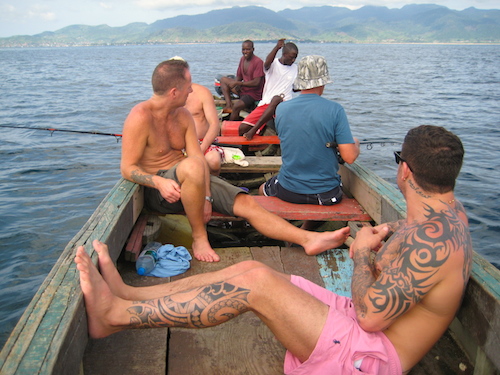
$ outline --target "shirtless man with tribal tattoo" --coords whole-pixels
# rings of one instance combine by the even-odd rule
[[[131,328],[174,327],[204,328],[220,324],[244,312],[252,311],[268,326],[287,350],[284,369],[285,374],[357,374],[361,372],[373,374],[400,374],[408,372],[434,344],[445,331],[459,308],[471,269],[472,249],[467,219],[463,207],[455,198],[453,191],[462,163],[464,151],[460,139],[442,127],[421,126],[408,131],[401,152],[395,153],[398,166],[397,182],[407,202],[407,218],[398,222],[362,229],[350,247],[350,254],[353,260],[352,299],[339,296],[297,276],[285,275],[255,261],[246,261],[216,272],[195,276],[170,283],[146,288],[135,288],[124,284],[108,254],[106,245],[95,240],[94,247],[99,255],[99,272],[83,248],[77,250],[76,261],[86,305],[90,335],[95,338],[104,337],[118,331]]]

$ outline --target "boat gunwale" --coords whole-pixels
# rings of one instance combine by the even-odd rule
[[[108,243],[114,255],[122,249],[142,208],[142,188],[121,178],[108,194],[75,237],[68,243],[56,264],[42,284],[16,326],[0,354],[0,373],[11,374],[21,369],[28,369],[30,373],[58,373],[58,371],[79,368],[88,337],[82,292],[79,286],[79,277],[73,261],[76,246],[84,244],[96,262],[96,256],[90,245],[95,238]],[[459,330],[454,331],[462,341],[473,340],[469,354],[474,359],[481,362],[480,367],[500,369],[500,359],[495,356],[500,343],[500,271],[475,251],[470,283],[465,292],[464,302],[451,328],[459,326]],[[393,186],[358,163],[340,168],[344,184],[377,223],[395,220],[404,217],[406,205],[400,192]],[[485,331],[484,322],[491,331]],[[50,316],[53,312],[57,317]]]

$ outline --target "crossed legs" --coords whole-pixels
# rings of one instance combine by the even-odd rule
[[[136,288],[125,285],[109,256],[107,246],[99,241],[94,241],[93,245],[99,256],[100,273],[82,246],[77,249],[75,261],[80,272],[80,282],[85,301],[90,336],[100,338],[125,329],[138,328],[169,327],[204,328],[220,324],[247,311],[253,311],[271,330],[282,344],[302,361],[307,359],[315,347],[328,315],[328,306],[291,283],[289,277],[255,261],[246,261],[219,271],[195,276],[170,283],[142,288]]]

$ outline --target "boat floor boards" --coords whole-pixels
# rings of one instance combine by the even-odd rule
[[[247,313],[219,326],[198,330],[180,328],[166,329],[131,330],[122,332],[100,340],[90,340],[85,353],[83,368],[85,374],[107,374],[116,375],[148,374],[189,375],[193,374],[216,375],[226,374],[237,375],[274,375],[283,374],[283,361],[285,350],[266,326],[253,313]],[[136,274],[134,264],[130,262],[119,262],[118,267],[126,283],[137,286],[145,286],[163,283],[201,273],[214,271],[244,260],[257,260],[285,273],[299,275],[344,295],[350,295],[350,284],[349,279],[352,272],[352,264],[348,256],[347,250],[331,250],[317,257],[306,256],[301,247],[266,246],[268,247],[241,247],[216,249],[222,260],[217,263],[206,263],[193,260],[190,269],[184,274],[170,278],[141,277]],[[474,369],[464,354],[447,333],[431,351],[409,374],[415,375],[434,374],[473,374]]]

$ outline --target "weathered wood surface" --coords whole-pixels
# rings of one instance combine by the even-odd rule
[[[31,374],[71,374],[80,372],[81,358],[87,341],[86,320],[78,278],[73,261],[75,247],[82,244],[95,256],[90,249],[90,244],[94,237],[109,244],[112,256],[117,257],[142,207],[141,188],[122,179],[108,195],[79,233],[71,241],[29,305],[0,354],[0,374],[24,373]],[[426,357],[428,363],[417,366],[411,374],[447,374],[444,368],[461,373],[469,373],[474,367],[474,374],[498,374],[500,366],[498,362],[500,307],[500,271],[475,253],[471,279],[467,289],[463,304],[450,330],[442,340],[455,343],[455,337],[465,349],[472,364],[467,364],[465,360],[452,360],[446,344],[442,350],[437,345]],[[405,205],[401,195],[389,184],[358,165],[342,167],[344,185],[352,192],[354,197],[378,223],[395,220],[404,217]],[[277,264],[286,272],[302,266],[301,259],[291,260],[291,252],[286,259],[282,257],[283,249],[275,250],[252,248],[250,252],[252,258],[263,260],[269,264]],[[331,268],[340,268],[338,258],[329,255],[324,261]],[[108,373],[125,374],[122,364]],[[153,339],[154,343],[161,343],[165,333],[159,333],[159,338]],[[276,359],[271,359],[267,366],[271,369],[276,363]],[[129,362],[133,362],[133,353],[129,353]],[[319,273],[323,280],[330,276]],[[141,352],[138,363],[145,357]],[[158,330],[149,330],[147,336]],[[169,348],[166,343],[163,353]],[[301,251],[292,247],[292,251]]]
[[[244,160],[248,161],[249,165],[246,167],[244,167],[234,163],[228,163],[222,164],[221,169],[221,173],[269,173],[278,172],[282,164],[281,157],[277,156],[246,156]]]
[[[148,330],[132,330],[120,332],[102,339],[89,339],[83,358],[83,374],[88,375],[165,375],[167,370],[166,361],[168,350],[168,329],[150,329]],[[140,276],[135,272],[135,263],[127,261],[119,261],[118,268],[123,278],[125,283],[138,287],[150,286],[167,282],[171,279]]]
[[[20,319],[0,354],[0,371],[1,375],[14,374],[71,374],[78,373],[87,340],[87,326],[78,274],[73,260],[76,247],[83,244],[90,253],[92,239],[100,239],[110,246],[111,253],[117,256],[121,251],[133,225],[142,207],[138,186],[121,179],[102,202],[78,234],[71,240],[62,253],[59,259],[43,283]]]
[[[285,350],[266,326],[253,313],[247,313],[231,321],[216,327],[201,330],[171,329],[168,362],[168,374],[185,375],[202,373],[208,375],[231,374],[265,375],[283,374],[283,363]],[[193,262],[192,268],[183,277],[196,273],[216,270],[243,260],[258,260],[281,272],[297,274],[317,283],[322,283],[319,273],[319,267],[314,257],[307,257],[301,247],[291,248],[266,247],[262,248],[230,248],[217,250],[221,257],[221,264]]]
[[[254,199],[263,207],[267,210],[287,220],[307,220],[330,221],[371,221],[371,217],[365,212],[355,199],[346,197],[338,204],[331,206],[323,206],[307,204],[295,204],[283,201],[276,197],[254,196]],[[212,219],[227,220],[233,220],[236,218],[215,212],[212,215]]]
[[[466,332],[461,331],[456,334],[466,343],[475,342],[479,348],[467,346],[470,356],[478,359],[478,366],[484,366],[484,371],[480,374],[492,374],[493,368],[500,375],[500,270],[496,269],[493,265],[477,254],[474,254],[471,276],[461,308],[457,314],[457,318],[461,324],[460,328],[465,328]]]
[[[323,206],[308,204],[295,204],[283,201],[275,197],[255,196],[255,200],[267,210],[272,212],[283,218],[290,220],[314,220],[337,221],[370,221],[373,219],[363,209],[355,199],[345,197],[340,203],[330,206]]]
[[[376,223],[392,222],[406,217],[406,204],[402,195],[396,188],[372,172],[357,163],[350,165],[342,165],[339,171],[346,191],[355,198],[368,214],[373,218]]]
[[[283,362],[285,350],[266,326],[253,313],[247,313],[220,326],[199,330],[177,328],[173,329],[153,329],[142,331],[128,331],[100,340],[91,340],[85,353],[84,370],[86,374],[139,375],[144,373],[186,375],[202,373],[208,375],[230,374],[235,375],[277,375],[283,373]],[[246,247],[217,249],[222,259],[220,263],[204,263],[193,260],[191,268],[185,274],[166,279],[138,276],[132,263],[119,263],[120,272],[128,284],[139,286],[152,285],[176,280],[196,274],[219,270],[237,262],[245,260],[257,260],[284,273],[300,275],[341,295],[350,296],[350,278],[352,274],[352,262],[349,258],[347,249],[334,249],[315,257],[306,256],[301,247]],[[414,375],[428,375],[474,374],[474,367],[462,349],[457,344],[449,331],[431,351],[409,374]]]

